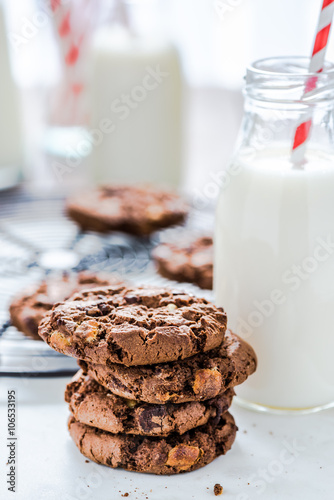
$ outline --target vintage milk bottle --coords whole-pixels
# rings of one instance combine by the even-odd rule
[[[241,132],[235,153],[226,173],[217,208],[215,242],[215,266],[214,285],[217,304],[226,309],[230,328],[252,345],[258,355],[258,371],[237,391],[240,401],[257,408],[282,411],[312,411],[333,405],[334,395],[334,167],[334,66],[327,63],[323,72],[317,75],[317,88],[304,100],[304,88],[311,75],[306,74],[309,61],[305,58],[274,58],[256,62],[247,72],[245,90],[245,113]],[[297,121],[312,112],[312,126],[304,162],[298,165],[291,163],[291,148]]]

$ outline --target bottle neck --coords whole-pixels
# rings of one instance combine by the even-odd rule
[[[329,153],[333,154],[334,146],[333,142],[334,134],[334,99],[323,99],[316,102],[308,103],[297,101],[288,102],[278,101],[271,101],[268,99],[255,99],[253,96],[246,93],[244,107],[245,111],[238,142],[238,149],[250,149],[256,151],[262,151],[266,149],[272,149],[291,148],[296,128],[300,122],[308,117],[312,117],[312,126],[309,139],[309,147],[321,149]]]

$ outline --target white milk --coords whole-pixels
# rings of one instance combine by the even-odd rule
[[[321,153],[308,152],[306,170],[292,170],[288,160],[288,151],[282,150],[259,153],[254,157],[239,157],[240,164],[230,167],[230,183],[221,194],[217,209],[215,252],[215,287],[217,304],[226,308],[229,326],[253,346],[258,356],[258,370],[247,382],[237,389],[237,395],[249,402],[277,408],[299,409],[321,406],[334,402],[334,160]]]
[[[0,189],[11,187],[16,184],[19,178],[20,171],[20,167],[22,163],[22,139],[20,125],[19,111],[17,91],[13,81],[10,69],[8,50],[8,46],[3,9],[0,0]]]
[[[92,128],[102,130],[103,136],[102,143],[93,147],[91,163],[96,181],[151,182],[175,186],[179,185],[181,177],[182,123],[181,115],[182,95],[181,75],[178,54],[168,42],[132,36],[124,29],[116,26],[101,29],[95,37],[91,54],[92,81],[90,90],[92,102]]]

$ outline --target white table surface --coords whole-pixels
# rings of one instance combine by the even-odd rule
[[[256,413],[240,408],[234,403],[231,411],[239,427],[236,442],[230,452],[199,471],[169,477],[130,473],[123,470],[113,470],[86,460],[71,441],[67,431],[68,408],[62,399],[67,378],[34,380],[22,379],[0,379],[0,500],[14,499],[19,500],[112,500],[123,499],[122,494],[129,493],[128,500],[202,500],[214,498],[213,485],[220,482],[224,489],[222,500],[249,500],[259,498],[265,500],[332,500],[334,496],[334,410],[328,410],[317,414],[296,416],[280,416]],[[6,490],[7,457],[6,442],[6,408],[7,390],[15,388],[17,393],[17,490],[15,494]]]

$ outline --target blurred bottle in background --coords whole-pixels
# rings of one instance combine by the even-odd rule
[[[242,99],[241,88],[245,65],[256,59],[276,54],[309,54],[313,42],[314,28],[318,14],[318,2],[279,0],[226,1],[222,0],[131,0],[129,7],[131,39],[152,40],[141,52],[147,58],[158,40],[164,39],[154,53],[170,53],[170,59],[161,55],[160,64],[168,59],[171,78],[163,78],[158,88],[148,91],[145,100],[143,90],[133,89],[141,86],[147,70],[140,71],[139,50],[132,50],[132,61],[129,52],[129,37],[118,17],[103,28],[100,15],[115,7],[115,0],[2,0],[6,11],[12,68],[23,106],[25,166],[24,176],[34,184],[55,186],[61,190],[90,183],[93,177],[100,182],[117,167],[111,155],[108,164],[102,162],[111,154],[128,156],[127,165],[131,165],[130,175],[134,181],[139,171],[150,173],[137,159],[149,150],[147,158],[155,157],[152,177],[175,166],[174,176],[180,175],[176,161],[169,159],[172,152],[185,166],[183,187],[198,198],[201,206],[207,206],[213,202],[219,191],[223,167],[230,157],[242,117]],[[181,120],[168,118],[182,113],[182,84],[177,83],[179,61],[168,40],[173,40],[182,58],[182,72],[186,81],[185,138],[181,133]],[[69,53],[63,50],[70,39],[69,32],[75,36],[74,41],[80,43],[80,51],[76,63],[68,67],[65,58]],[[93,75],[89,88],[95,98],[89,105],[86,78],[95,66],[100,72],[100,87],[95,83],[98,77]],[[112,134],[106,120],[103,133],[97,120],[99,113],[114,123],[116,128]],[[115,107],[127,106],[130,115],[122,120],[127,110],[115,111],[109,109],[115,98],[121,100]],[[111,43],[102,34],[109,26],[119,33]],[[124,139],[123,130],[131,130],[132,123],[136,141]],[[61,24],[61,11],[67,13],[67,8],[73,9],[69,19],[65,16]],[[131,97],[130,106],[122,102],[122,93]],[[118,175],[130,176],[120,163]],[[329,60],[334,58],[334,43],[329,46]],[[120,80],[122,75],[128,75],[129,85]],[[124,74],[120,66],[133,69]],[[108,87],[110,91],[109,101],[104,97]],[[1,63],[1,73],[6,74],[5,64]],[[0,47],[1,54],[6,46],[6,40]],[[74,63],[76,51],[68,60]],[[88,51],[93,39],[95,49]],[[60,6],[60,10],[52,10],[51,6]],[[96,47],[101,36],[100,51]],[[150,119],[157,112],[158,120]],[[166,139],[162,150],[161,137]],[[134,162],[138,167],[133,175]],[[176,128],[167,125],[172,121]],[[158,156],[157,151],[167,151]]]
[[[60,61],[60,78],[50,90],[48,98],[48,106],[47,125],[44,140],[45,151],[53,157],[64,158],[74,161],[79,161],[90,153],[91,147],[87,130],[90,110],[87,98],[86,78],[88,73],[87,69],[87,52],[93,32],[97,25],[100,12],[100,0],[60,0],[56,2],[50,0],[49,5],[50,18],[52,23]]]
[[[20,117],[20,111],[17,90],[12,77],[9,59],[7,36],[3,6],[0,0],[0,67],[1,71],[0,78],[0,190],[12,187],[20,181],[23,158],[23,148]]]
[[[116,0],[110,13],[109,20],[95,32],[87,65],[91,70],[89,90],[91,101],[91,128],[96,137],[90,158],[91,169],[97,182],[149,182],[174,187],[180,186],[182,174],[182,74],[178,52],[165,34],[160,2],[153,0],[138,2],[128,2],[121,0]]]

